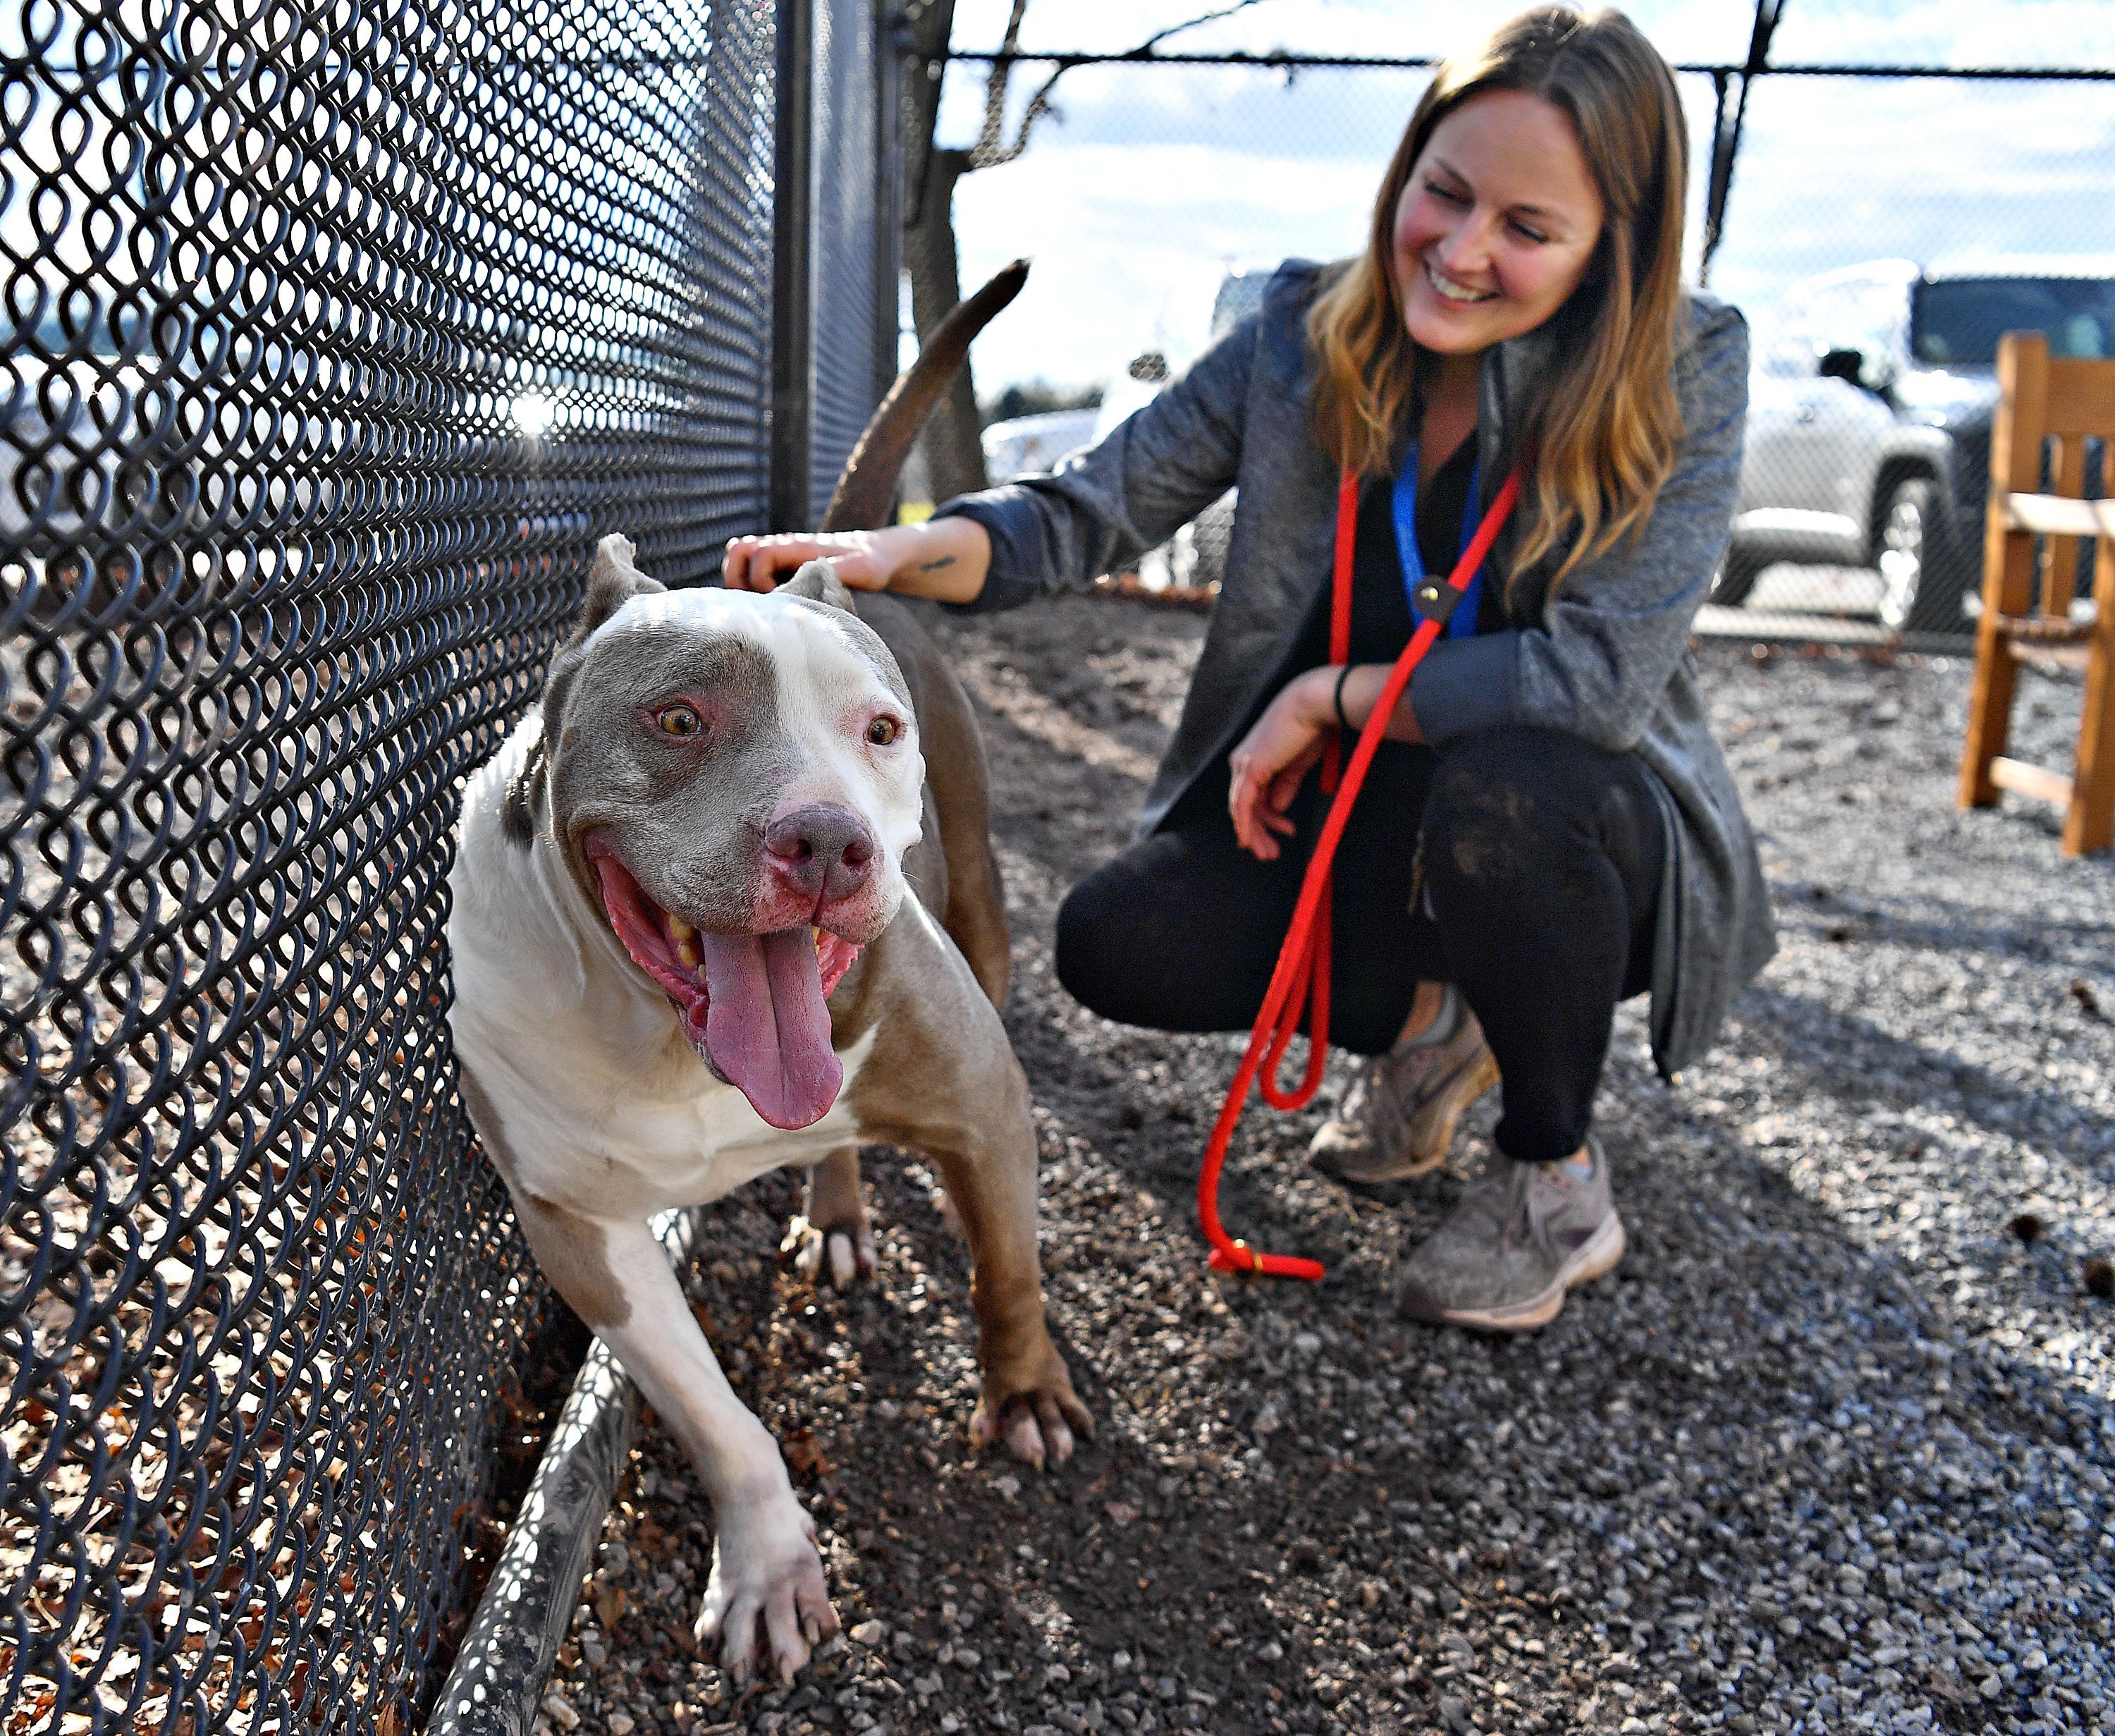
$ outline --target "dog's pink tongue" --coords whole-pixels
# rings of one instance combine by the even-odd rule
[[[709,1002],[704,1037],[711,1061],[767,1123],[786,1130],[807,1127],[822,1118],[833,1104],[842,1083],[842,1068],[830,1045],[830,1023],[810,930],[803,927],[761,935],[699,934]]]

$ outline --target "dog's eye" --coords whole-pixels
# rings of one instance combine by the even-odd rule
[[[703,722],[696,710],[688,705],[677,704],[663,708],[655,717],[656,724],[662,733],[672,737],[685,738],[694,736],[703,728]]]
[[[882,715],[873,719],[866,728],[866,739],[871,746],[887,746],[897,739],[902,730],[902,724],[892,716]]]

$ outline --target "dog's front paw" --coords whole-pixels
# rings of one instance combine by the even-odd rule
[[[810,1518],[788,1490],[746,1512],[732,1499],[718,1518],[713,1566],[695,1634],[703,1648],[718,1648],[721,1665],[738,1687],[755,1674],[774,1670],[780,1681],[789,1683],[809,1660],[813,1646],[838,1630],[839,1619],[829,1599]]]
[[[815,1285],[827,1270],[832,1285],[842,1291],[857,1281],[874,1277],[878,1264],[877,1247],[871,1229],[865,1217],[825,1227],[812,1223],[803,1215],[792,1218],[780,1247],[780,1254],[805,1282]]]
[[[1012,1374],[988,1371],[983,1394],[970,1422],[972,1443],[980,1450],[1002,1440],[1013,1457],[1039,1469],[1065,1463],[1074,1450],[1075,1434],[1092,1435],[1092,1416],[1077,1396],[1062,1358],[1048,1343],[1031,1368]]]

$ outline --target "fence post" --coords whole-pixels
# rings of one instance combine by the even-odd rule
[[[773,325],[769,507],[771,528],[778,531],[808,528],[810,521],[810,480],[814,374],[812,138],[814,0],[777,0],[776,14],[776,145],[774,159]]]
[[[891,388],[898,370],[903,212],[902,162],[903,151],[902,94],[906,44],[900,39],[903,23],[897,0],[874,0],[876,145],[874,154],[875,318],[875,392],[877,401]]]

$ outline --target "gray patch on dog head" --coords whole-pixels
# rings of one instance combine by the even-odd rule
[[[602,830],[651,899],[702,927],[740,928],[747,921],[759,879],[764,822],[799,759],[778,714],[776,665],[764,648],[732,633],[703,637],[692,627],[647,627],[600,640],[580,654],[544,703],[544,728],[549,757],[548,796],[556,833],[576,877],[598,910],[600,888],[579,851],[588,831]],[[701,743],[652,735],[639,721],[643,707],[680,695],[694,696],[709,712]]]

